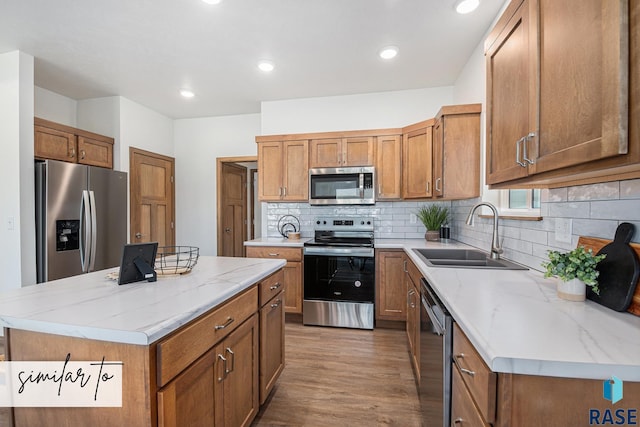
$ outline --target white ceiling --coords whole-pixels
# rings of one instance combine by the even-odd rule
[[[199,117],[260,112],[261,101],[388,91],[452,85],[472,52],[500,10],[505,0],[482,0],[479,9],[468,15],[458,15],[454,10],[455,0],[224,0],[218,5],[209,5],[198,0],[0,0],[0,53],[19,50],[35,56],[35,85],[77,100],[117,95],[130,99],[172,118]],[[397,45],[401,51],[393,61],[382,61],[376,54],[385,45]],[[259,59],[273,60],[277,68],[268,76],[256,68]],[[191,88],[197,95],[186,101],[177,92],[182,88]]]

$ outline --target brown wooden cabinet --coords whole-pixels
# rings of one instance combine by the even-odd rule
[[[499,20],[485,43],[487,76],[487,124],[486,165],[487,183],[508,186],[540,184],[544,186],[583,179],[591,179],[635,169],[608,169],[617,166],[630,166],[638,155],[637,125],[630,136],[628,129],[629,119],[638,108],[638,96],[629,94],[638,89],[637,65],[638,45],[638,3],[625,1],[575,0],[559,2],[552,0],[513,0]],[[629,47],[636,63],[629,61]],[[629,16],[631,16],[631,37],[629,41]]]
[[[234,331],[222,342],[215,347],[216,356],[214,372],[215,384],[215,426],[250,426],[259,409],[259,338],[258,313],[254,315]]]
[[[283,269],[284,273],[285,293],[285,312],[302,314],[302,286],[303,276],[302,249],[295,247],[273,246],[274,247],[254,246],[246,246],[246,257],[255,258],[269,258],[284,259],[288,261]]]
[[[402,196],[401,192],[402,174],[402,135],[389,135],[376,137],[376,145],[375,149],[376,157],[375,165],[377,185],[376,200],[399,200]]]
[[[38,159],[50,159],[113,169],[113,138],[107,137],[38,118],[34,118],[34,157]]]
[[[381,250],[375,249],[375,256],[376,265],[375,278],[376,286],[375,299],[375,314],[376,320],[407,321],[406,304],[407,292],[405,276],[406,256],[403,250]]]
[[[259,200],[264,201],[308,201],[308,140],[298,140],[296,141],[282,141],[262,142],[258,144],[258,150]]]
[[[359,137],[354,136],[349,137],[318,139],[312,139],[310,142],[310,168],[360,166],[370,166],[374,164],[374,137],[368,136]]]
[[[461,199],[479,197],[480,193],[480,120],[481,104],[443,106],[436,117],[433,127],[433,196],[437,198],[454,199]]]
[[[410,359],[417,385],[420,383],[420,317],[421,303],[420,282],[421,274],[412,261],[407,256],[405,264],[405,280],[407,292],[407,316],[406,329]]]
[[[402,152],[402,199],[428,198],[432,196],[433,168],[432,161],[433,149],[432,128],[435,120],[431,119],[426,121],[414,124],[403,129]]]
[[[282,271],[261,282],[261,296],[265,295],[265,298],[261,299],[260,318],[260,404],[264,403],[284,368],[285,359],[284,346],[284,322],[285,318],[284,301],[284,287],[277,286],[284,281],[284,275]]]

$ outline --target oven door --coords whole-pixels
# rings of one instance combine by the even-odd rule
[[[373,249],[365,248],[361,250],[347,249],[336,249],[337,253],[326,252],[324,248],[305,248],[304,263],[304,300],[317,300],[373,303],[375,298],[375,281],[374,277],[375,265],[373,253]]]

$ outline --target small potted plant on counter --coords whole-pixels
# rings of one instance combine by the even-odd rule
[[[440,227],[448,222],[450,213],[448,207],[436,204],[422,205],[416,213],[417,216],[426,228],[425,240],[430,241],[437,241],[440,237]]]
[[[544,277],[557,277],[557,292],[559,297],[567,300],[576,301],[584,301],[586,297],[586,286],[589,286],[595,294],[599,295],[598,281],[597,280],[599,272],[596,268],[597,264],[607,256],[605,254],[599,255],[594,254],[591,249],[585,250],[582,246],[566,253],[562,253],[558,251],[548,251],[549,262],[542,262],[542,266],[545,270]]]

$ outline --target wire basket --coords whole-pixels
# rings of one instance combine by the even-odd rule
[[[155,271],[158,276],[179,275],[189,273],[196,264],[199,257],[199,248],[191,246],[166,246],[158,248],[155,264]]]

